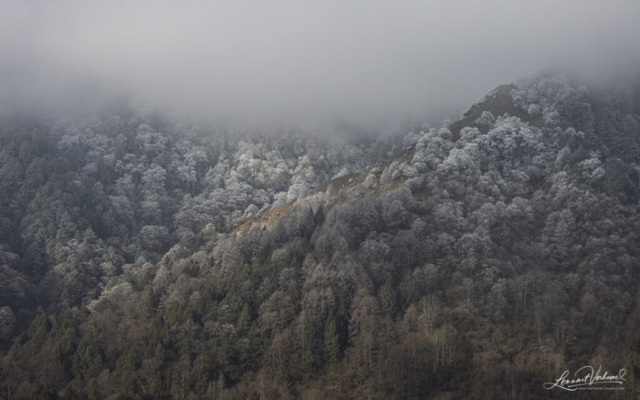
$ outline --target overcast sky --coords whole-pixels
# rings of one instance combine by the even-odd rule
[[[76,101],[99,87],[155,100],[156,104],[212,118],[228,115],[247,116],[343,113],[385,114],[421,112],[451,107],[465,108],[494,87],[551,65],[570,65],[593,71],[609,64],[630,66],[640,54],[640,1],[539,0],[533,1],[348,1],[317,0],[277,1],[134,1],[130,0],[90,1],[0,0],[0,99],[31,105],[62,105],[66,99]]]

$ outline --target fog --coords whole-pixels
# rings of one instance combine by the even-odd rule
[[[609,70],[635,68],[640,54],[640,2],[571,0],[555,1],[407,1],[403,2],[359,1],[273,1],[268,2],[132,1],[69,1],[3,0],[0,9],[0,101],[4,111],[18,107],[29,109],[65,110],[114,95],[126,94],[184,116],[211,120],[230,118],[259,120],[263,118],[332,115],[370,117],[409,115],[438,115],[452,110],[461,111],[496,86],[550,66],[572,69],[590,75],[606,74]]]

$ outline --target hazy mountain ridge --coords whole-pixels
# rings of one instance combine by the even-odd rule
[[[328,181],[307,196],[313,196],[330,191],[329,198],[339,195],[346,195],[351,198],[357,195],[361,195],[365,192],[374,192],[378,197],[388,191],[396,189],[408,179],[403,168],[398,169],[399,174],[394,178],[391,170],[405,164],[410,166],[417,150],[418,144],[414,143],[390,157],[383,159],[375,165],[363,171],[357,172]],[[531,114],[526,111],[531,105],[521,102],[520,109],[516,107],[512,95],[516,90],[516,86],[512,84],[498,86],[461,115],[463,117],[448,127],[449,133],[445,129],[437,133],[442,137],[456,141],[460,139],[462,129],[476,126],[486,129],[488,123],[492,123],[496,116],[505,117],[515,117],[534,128],[543,128],[542,112],[537,104],[533,104]],[[266,226],[274,227],[286,211],[290,210],[292,203],[280,207],[281,211],[277,212],[265,212],[259,216],[251,218],[230,233],[247,231],[256,223]],[[411,143],[420,140],[415,136],[408,139]],[[418,137],[428,135],[424,131],[420,133]],[[408,174],[415,174],[415,171],[409,170]]]
[[[434,129],[406,137],[406,149],[357,175],[344,175],[293,203],[264,226],[247,224],[243,234],[227,236],[211,224],[194,237],[187,236],[156,264],[139,259],[111,281],[101,298],[72,316],[65,311],[49,319],[41,316],[18,338],[3,362],[3,387],[17,396],[52,396],[106,398],[436,398],[443,395],[454,398],[547,398],[543,384],[564,371],[592,363],[614,372],[625,367],[629,373],[622,398],[634,398],[638,389],[640,310],[637,296],[640,222],[638,164],[640,139],[635,91],[613,88],[609,93],[571,85],[565,76],[547,72],[516,82],[509,92],[515,106],[543,125],[536,126],[515,116],[494,115],[480,108],[494,97],[471,108],[480,116],[461,127],[456,142],[450,129]]]

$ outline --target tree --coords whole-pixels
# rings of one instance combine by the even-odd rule
[[[7,339],[11,338],[11,336],[14,330],[16,319],[14,314],[10,307],[2,307],[0,310],[0,339]]]
[[[339,347],[339,338],[337,333],[335,317],[334,316],[333,310],[332,308],[325,322],[324,329],[324,340],[325,356],[328,363],[332,366],[336,364],[338,360],[340,348]]]
[[[394,318],[398,310],[397,305],[397,294],[396,289],[392,285],[392,281],[390,277],[385,283],[380,290],[379,297],[379,303],[380,301],[382,311],[387,315],[392,318]]]
[[[140,236],[142,240],[143,247],[150,250],[157,251],[161,251],[166,245],[168,243],[169,237],[168,229],[163,226],[153,226],[147,225],[142,228],[140,232]]]

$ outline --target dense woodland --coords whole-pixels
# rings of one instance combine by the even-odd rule
[[[354,129],[343,139],[290,132],[276,135],[213,131],[163,122],[159,117],[129,108],[80,123],[17,118],[2,125],[0,160],[0,308],[0,336],[5,349],[0,371],[0,396],[9,399],[463,399],[596,398],[604,393],[548,391],[542,387],[568,369],[601,365],[611,373],[627,369],[625,390],[603,395],[632,399],[640,395],[640,316],[638,259],[640,255],[640,84],[617,82],[604,87],[584,86],[548,70],[517,82],[510,94],[514,105],[544,124],[540,129],[518,118],[486,112],[462,131],[457,141],[447,128],[402,131],[364,137]],[[228,235],[241,222],[293,201],[293,206],[272,227],[256,223],[251,229]],[[363,170],[346,185],[308,194],[326,180]],[[404,147],[404,153],[374,166],[379,160]]]
[[[79,121],[18,116],[6,119],[0,126],[0,306],[5,314],[15,316],[5,318],[0,341],[10,339],[23,330],[39,313],[56,314],[63,308],[76,309],[98,298],[113,277],[121,276],[134,262],[157,262],[168,249],[186,236],[197,234],[208,224],[213,223],[218,232],[227,232],[239,223],[264,211],[293,201],[328,180],[365,168],[403,146],[405,130],[380,133],[373,128],[344,123],[334,124],[326,137],[316,134],[313,127],[292,127],[283,132],[251,132],[219,127],[215,129],[167,122],[160,115],[133,103],[120,100],[96,115],[86,116]]]

